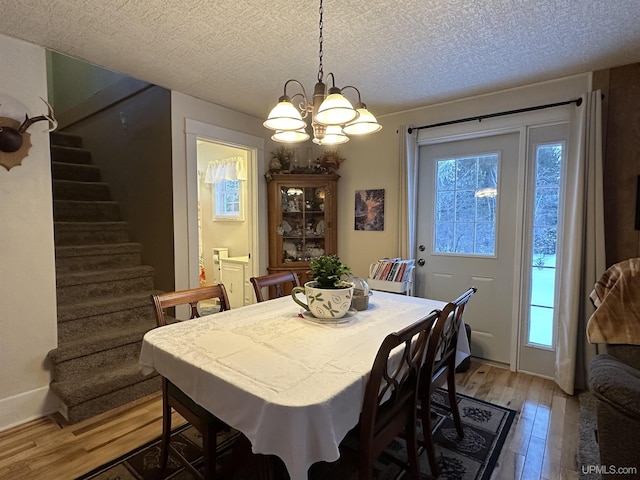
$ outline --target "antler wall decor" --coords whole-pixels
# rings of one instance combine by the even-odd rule
[[[25,119],[21,124],[19,121],[6,117],[0,117],[0,164],[9,170],[13,167],[21,164],[22,160],[26,157],[31,146],[30,139],[30,135],[26,130],[36,122],[45,121],[49,122],[49,129],[45,132],[51,132],[57,128],[58,123],[54,116],[53,107],[45,100],[41,98],[48,108],[48,113],[45,115],[30,117],[25,113]]]

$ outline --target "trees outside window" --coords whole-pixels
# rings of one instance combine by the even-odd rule
[[[436,164],[436,185],[434,253],[445,253],[481,255],[495,255],[496,217],[496,209],[498,194],[498,174],[499,154],[493,153],[474,156],[467,156],[438,160]]]

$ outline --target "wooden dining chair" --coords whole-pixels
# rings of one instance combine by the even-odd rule
[[[425,362],[421,370],[420,376],[418,402],[418,416],[421,422],[424,442],[423,446],[427,453],[432,476],[437,478],[440,473],[435,453],[435,448],[433,440],[431,414],[431,395],[440,387],[447,383],[449,403],[449,408],[452,413],[457,433],[460,437],[464,436],[459,409],[456,398],[455,381],[455,362],[458,336],[463,314],[470,298],[477,291],[477,287],[471,287],[455,300],[447,304],[443,309],[435,325],[427,347]]]
[[[291,289],[295,286],[300,286],[298,275],[293,271],[283,271],[250,278],[252,284],[254,289],[257,301],[260,302],[273,298],[278,298],[284,295],[283,287],[288,284],[291,284]],[[263,289],[267,287],[273,287],[276,295],[265,298],[263,295]]]
[[[216,472],[216,441],[218,432],[229,428],[226,424],[195,402],[170,381],[163,377],[162,382],[163,416],[163,422],[161,442],[161,455],[160,476],[166,468],[168,460],[169,452],[196,477],[202,480],[214,479]],[[157,326],[161,327],[176,320],[167,316],[166,309],[182,305],[190,305],[190,319],[201,317],[197,306],[200,302],[210,300],[217,300],[221,311],[228,310],[230,305],[224,285],[217,285],[152,295],[152,299],[155,307]],[[202,434],[203,444],[203,475],[171,444],[171,409],[174,409]]]
[[[375,358],[366,387],[359,426],[359,480],[372,480],[374,460],[398,435],[403,434],[406,441],[409,466],[413,478],[421,478],[418,457],[418,447],[415,427],[417,419],[417,385],[421,368],[424,363],[427,346],[432,334],[432,328],[441,311],[435,310],[419,321],[397,332],[389,334],[382,343]]]

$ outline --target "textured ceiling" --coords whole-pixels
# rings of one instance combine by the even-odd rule
[[[324,5],[324,72],[334,72],[337,86],[354,85],[360,89],[363,101],[375,115],[395,112],[447,100],[640,61],[640,0],[325,0]],[[260,117],[265,116],[281,94],[284,83],[289,77],[299,79],[310,93],[318,74],[318,2],[307,0],[143,0],[1,0],[0,32],[146,81]]]

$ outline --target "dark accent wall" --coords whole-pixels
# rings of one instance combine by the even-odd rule
[[[128,222],[131,240],[142,245],[142,263],[155,268],[155,288],[167,291],[174,291],[175,279],[173,237],[172,160],[171,125],[171,91],[154,85],[64,129],[65,131],[82,135],[84,147],[91,151],[94,164],[101,168],[102,179],[109,184],[113,200],[119,202],[122,219]]]
[[[603,101],[604,201],[606,258],[608,266],[629,258],[640,256],[640,230],[635,230],[637,178],[640,173],[640,63],[594,72],[593,81],[593,90],[600,89],[605,96]]]

